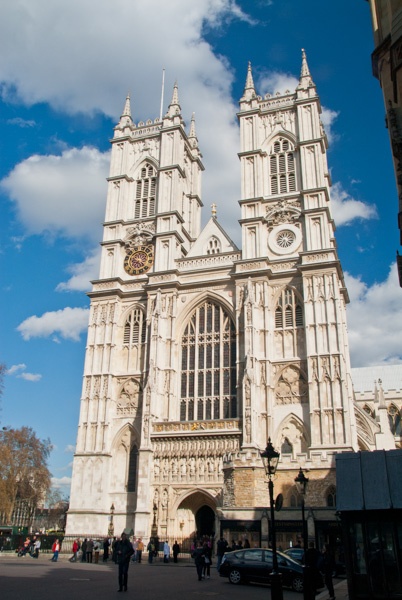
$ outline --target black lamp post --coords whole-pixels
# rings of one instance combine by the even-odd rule
[[[300,466],[299,472],[295,480],[296,485],[302,500],[301,509],[302,507],[302,528],[303,534],[304,562],[305,563],[306,554],[308,549],[308,543],[307,524],[305,518],[305,497],[309,480],[305,475],[301,467]],[[311,583],[308,568],[304,565],[303,569],[304,573],[304,581],[303,590],[304,600],[309,600],[311,597]]]
[[[278,564],[276,544],[275,515],[275,504],[273,494],[274,485],[273,484],[272,478],[275,474],[279,460],[280,455],[273,447],[269,437],[266,449],[261,454],[268,479],[268,486],[270,502],[271,522],[271,535],[273,559],[273,569],[271,575],[271,600],[283,600],[283,596],[281,575],[278,569]]]

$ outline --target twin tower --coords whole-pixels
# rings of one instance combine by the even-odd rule
[[[300,466],[309,469],[310,487],[318,506],[326,506],[328,495],[335,490],[335,453],[358,448],[350,368],[345,310],[348,299],[334,237],[326,138],[320,117],[320,103],[303,50],[301,72],[297,89],[273,96],[257,96],[250,65],[239,110],[241,199],[232,199],[234,212],[240,204],[241,249],[237,248],[218,221],[215,208],[205,228],[201,230],[201,175],[204,170],[193,118],[187,132],[175,84],[172,99],[164,118],[134,124],[128,99],[114,133],[99,279],[93,284],[78,433],[66,534],[98,536],[125,530],[146,539],[151,535],[184,541],[197,535],[223,535],[230,540],[246,534],[255,545],[265,542],[268,534],[266,481],[259,450],[265,448],[268,436],[281,455],[275,487],[284,497],[283,521],[295,502],[294,481]],[[292,529],[290,512],[287,534],[297,536]]]

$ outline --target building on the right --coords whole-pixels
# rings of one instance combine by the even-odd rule
[[[375,46],[372,56],[373,75],[379,80],[383,93],[386,112],[386,123],[389,133],[391,143],[398,196],[398,227],[400,231],[400,244],[402,244],[402,105],[401,101],[402,91],[402,4],[401,0],[369,0],[371,11]],[[397,263],[400,284],[402,288],[402,256],[397,251]]]
[[[350,600],[390,599],[395,600],[402,597],[402,480],[400,475],[402,468],[402,450],[378,450],[371,452],[355,452],[340,453],[336,456],[337,514],[340,518],[343,536],[349,596]]]

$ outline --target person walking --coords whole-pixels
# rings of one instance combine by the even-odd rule
[[[127,537],[125,532],[123,532],[120,540],[116,544],[116,552],[118,568],[118,579],[119,587],[118,592],[127,591],[128,573],[130,559],[134,552],[132,545]]]
[[[90,539],[87,541],[86,550],[86,562],[88,563],[92,563],[93,555],[94,543],[92,539]]]
[[[194,551],[193,556],[195,563],[196,569],[197,571],[198,581],[202,581],[203,572],[203,568],[205,563],[204,559],[205,555],[204,552],[204,548],[201,542],[202,541],[199,541]]]
[[[109,550],[110,542],[108,538],[106,537],[103,542],[103,562],[107,562],[109,555]]]
[[[212,562],[212,550],[210,546],[206,543],[205,542],[203,547],[204,551],[204,557],[203,574],[203,578],[209,579],[210,577],[210,569]]]
[[[141,538],[140,537],[137,541],[137,562],[140,563],[141,563],[142,559],[142,554],[144,550],[144,544]]]
[[[59,539],[56,539],[52,546],[53,557],[52,557],[51,561],[53,562],[57,562],[60,549],[60,546]]]
[[[77,539],[75,539],[72,546],[72,555],[70,559],[68,560],[71,562],[76,562],[77,560],[78,549],[79,549],[78,543]]]
[[[329,592],[330,600],[335,600],[333,581],[333,575],[335,568],[335,560],[333,555],[328,545],[326,543],[322,549],[320,565],[320,571],[323,573],[324,577],[325,584]]]
[[[81,548],[82,552],[81,558],[81,562],[86,562],[86,555],[87,545],[88,541],[86,537],[83,541]]]
[[[180,546],[176,540],[174,543],[172,548],[173,552],[173,557],[174,563],[177,563],[178,561],[178,556],[180,552]]]
[[[223,557],[228,548],[228,542],[222,537],[218,540],[217,545],[217,549],[216,553],[217,557],[217,564],[216,566],[218,573],[219,571],[222,560]]]
[[[304,599],[314,600],[317,589],[317,582],[319,575],[319,564],[321,560],[320,552],[316,549],[313,541],[311,541],[307,550],[304,555],[304,563],[305,567],[304,572],[304,585],[305,589],[304,594]]]
[[[34,545],[34,551],[32,557],[37,559],[39,556],[39,554],[41,546],[41,542],[39,538],[36,538]]]
[[[167,539],[164,543],[163,552],[164,559],[163,557],[164,563],[168,563],[169,562],[170,554],[170,547],[168,542]]]
[[[151,538],[147,546],[148,556],[148,563],[151,564],[152,564],[155,550],[155,547],[152,539]]]

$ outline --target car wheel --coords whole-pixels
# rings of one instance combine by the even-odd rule
[[[298,576],[295,576],[292,581],[292,589],[296,592],[302,593],[303,591],[303,578]]]
[[[237,569],[232,569],[229,574],[229,581],[233,584],[240,584],[242,579],[241,574]]]

